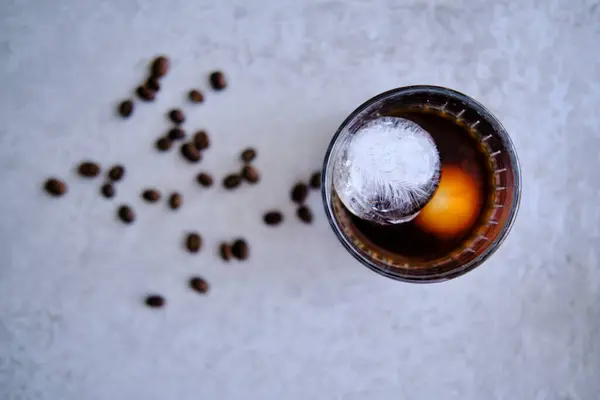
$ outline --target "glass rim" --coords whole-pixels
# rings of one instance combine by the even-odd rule
[[[521,170],[515,147],[510,137],[501,122],[483,105],[469,96],[455,90],[435,85],[412,85],[388,90],[369,99],[356,108],[340,125],[333,136],[328,146],[325,156],[322,169],[321,193],[327,218],[338,239],[350,254],[362,264],[377,273],[395,280],[412,283],[433,283],[449,280],[465,274],[480,265],[495,253],[504,241],[513,227],[519,209],[521,197]],[[359,252],[343,232],[332,210],[332,197],[333,191],[329,189],[331,185],[326,171],[330,161],[332,153],[340,135],[353,123],[360,114],[379,103],[391,98],[408,95],[416,93],[437,93],[462,102],[472,108],[483,118],[493,126],[495,133],[501,141],[503,146],[507,151],[512,168],[513,182],[513,197],[508,218],[498,235],[483,252],[473,259],[458,267],[445,273],[422,276],[407,276],[399,274],[399,271],[392,267],[386,268],[377,264]]]

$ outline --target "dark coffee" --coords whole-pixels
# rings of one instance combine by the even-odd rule
[[[473,232],[481,223],[485,210],[489,209],[491,200],[489,195],[493,176],[492,168],[486,157],[481,143],[476,140],[472,128],[459,118],[446,112],[426,107],[411,107],[386,112],[385,116],[400,117],[416,123],[428,132],[434,140],[439,152],[441,164],[441,178],[439,186],[432,198],[415,219],[407,222],[391,225],[383,225],[364,220],[349,212],[336,195],[335,198],[337,218],[348,223],[346,227],[351,238],[374,253],[397,262],[419,263],[447,256],[460,246],[465,238],[472,236]]]

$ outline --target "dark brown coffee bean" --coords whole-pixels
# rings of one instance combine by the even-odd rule
[[[227,83],[225,77],[221,71],[215,71],[210,74],[210,81],[211,85],[214,89],[219,91],[224,89],[227,85]]]
[[[170,120],[174,123],[178,125],[182,124],[185,120],[185,115],[182,110],[178,109],[174,109],[170,111],[168,115]]]
[[[129,206],[125,205],[121,205],[118,209],[118,216],[123,222],[128,224],[132,223],[135,219],[135,214],[134,212]]]
[[[119,104],[118,110],[119,114],[124,118],[131,116],[134,110],[134,104],[132,100],[128,99],[123,101]]]
[[[204,294],[208,292],[209,290],[209,283],[202,278],[198,277],[192,277],[189,282],[190,287],[197,292]]]
[[[208,187],[212,186],[213,182],[213,179],[209,174],[205,173],[199,173],[196,178],[197,181],[201,186]]]
[[[142,192],[142,198],[148,202],[153,203],[154,203],[160,200],[161,196],[160,192],[158,190],[154,189],[147,189]]]
[[[204,101],[204,97],[202,93],[199,90],[195,89],[194,89],[189,92],[189,99],[194,103],[200,103]]]
[[[194,135],[193,140],[195,147],[199,150],[203,150],[209,147],[210,143],[209,138],[206,132],[201,130],[201,131],[196,132]]]
[[[171,209],[175,210],[181,207],[183,200],[181,194],[175,192],[170,195],[169,200],[169,205]]]
[[[308,207],[304,206],[300,206],[297,211],[297,215],[299,219],[306,223],[311,223],[313,219],[313,216],[311,211]]]
[[[123,177],[125,173],[125,168],[121,165],[115,165],[109,169],[108,174],[109,179],[116,182],[116,181],[120,181]]]
[[[239,175],[235,174],[229,174],[231,175],[227,175],[224,179],[223,184],[226,189],[233,189],[240,185],[241,181],[241,177]]]
[[[202,156],[200,152],[195,146],[193,143],[186,143],[181,146],[181,153],[189,162],[193,162],[194,163],[198,162],[201,160]]]
[[[281,223],[283,219],[283,216],[281,212],[277,211],[269,211],[271,212],[267,212],[264,216],[264,222],[268,225],[277,225]]]
[[[186,136],[186,134],[184,130],[180,128],[176,127],[177,128],[173,128],[168,132],[168,136],[171,141],[175,141],[184,139]]]
[[[63,195],[67,192],[67,185],[62,181],[56,178],[50,178],[45,182],[44,186],[45,190],[51,195],[57,197],[59,197]]]
[[[100,172],[100,168],[98,164],[94,162],[90,161],[85,161],[80,164],[78,168],[78,172],[81,176],[89,178],[92,178],[98,176]]]
[[[321,173],[320,171],[318,172],[314,172],[311,176],[309,183],[310,183],[311,188],[315,189],[319,189],[321,186]]]
[[[229,261],[232,257],[232,252],[231,247],[229,244],[225,243],[221,243],[219,249],[221,257],[224,261]]]
[[[114,186],[110,183],[105,183],[105,184],[101,186],[101,193],[104,197],[109,198],[110,198],[114,197],[115,193],[115,191]]]
[[[136,89],[136,92],[139,98],[145,101],[153,101],[155,98],[155,93],[144,85],[140,86]]]
[[[291,194],[291,200],[298,204],[303,204],[307,197],[308,193],[308,188],[306,184],[299,182],[293,188]]]
[[[157,77],[151,77],[146,80],[145,86],[152,91],[156,93],[157,92],[159,92],[161,87]]]
[[[196,233],[189,233],[186,238],[186,248],[187,248],[189,252],[196,253],[200,250],[202,244],[202,240],[200,235]]]
[[[241,174],[244,179],[248,182],[253,184],[258,182],[260,178],[260,176],[257,170],[253,167],[249,165],[247,165],[243,167]]]
[[[256,158],[256,150],[251,148],[247,148],[249,149],[246,149],[242,152],[240,158],[241,156],[242,161],[246,163],[250,163],[252,161]]]
[[[172,144],[172,141],[167,137],[161,137],[156,141],[155,145],[158,150],[162,152],[167,151],[171,148]]]
[[[238,239],[233,242],[233,244],[231,250],[234,257],[240,260],[245,260],[248,258],[249,254],[249,249],[248,245],[244,239]]]
[[[153,62],[151,66],[151,75],[158,78],[165,76],[168,72],[169,71],[170,63],[168,58],[164,56],[158,56]]]
[[[154,308],[158,308],[162,307],[165,303],[165,299],[162,296],[154,294],[155,295],[148,295],[145,300],[145,304],[150,307]]]

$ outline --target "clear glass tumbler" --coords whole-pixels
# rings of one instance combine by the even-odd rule
[[[479,266],[497,250],[510,231],[517,215],[521,194],[521,176],[519,163],[514,146],[502,124],[482,105],[468,96],[447,88],[423,85],[397,88],[378,95],[358,107],[341,125],[333,137],[325,156],[322,178],[322,193],[327,217],[337,237],[348,251],[363,265],[382,275],[393,279],[410,282],[436,282],[455,278]],[[371,121],[394,113],[395,109],[406,109],[412,107],[427,108],[439,113],[446,113],[469,128],[471,135],[477,142],[489,167],[489,186],[486,195],[489,200],[474,229],[450,252],[434,259],[422,260],[408,260],[378,249],[363,235],[357,234],[336,192],[333,180],[334,164],[341,155],[342,145],[347,138]]]

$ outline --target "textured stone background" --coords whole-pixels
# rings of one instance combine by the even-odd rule
[[[1,0],[0,9],[0,398],[5,399],[404,399],[597,399],[600,393],[600,272],[599,268],[600,4],[597,0],[289,1]],[[384,279],[357,264],[334,239],[315,194],[310,201],[316,211],[316,226],[306,227],[297,222],[287,199],[289,184],[319,166],[331,134],[347,114],[368,97],[393,87],[421,83],[444,85],[465,92],[489,106],[509,129],[521,157],[524,186],[520,215],[505,245],[482,267],[454,281],[432,285],[408,285]],[[235,156],[248,143],[259,147],[263,183],[232,194],[219,189],[202,192],[193,184],[194,169],[175,156],[160,156],[151,150],[151,141],[168,127],[163,112],[182,103],[189,114],[188,128],[208,128],[214,143],[201,167],[221,176],[237,167]],[[172,57],[173,67],[156,104],[140,104],[133,119],[123,122],[114,116],[114,104],[139,82],[150,59],[161,52]],[[127,164],[128,174],[114,202],[97,196],[99,182],[80,182],[71,169],[82,157]],[[232,84],[226,93],[211,93],[202,107],[186,105],[183,93],[193,85],[205,88],[206,73],[216,67],[226,70]],[[141,204],[136,195],[145,184],[183,191],[186,205],[177,213]],[[218,241],[242,234],[252,242],[250,262],[224,266],[213,253]],[[57,201],[42,194],[39,187],[48,174],[64,175],[70,184],[70,195]],[[194,257],[180,250],[181,233],[195,227],[206,237],[204,253]],[[189,274],[203,274],[213,285],[212,295],[202,299],[184,287]],[[138,222],[127,228],[114,220],[115,205],[126,200],[138,209]],[[280,229],[267,229],[259,219],[264,209],[281,205],[288,219]],[[139,303],[147,290],[162,292],[170,303],[163,311],[148,310]]]

